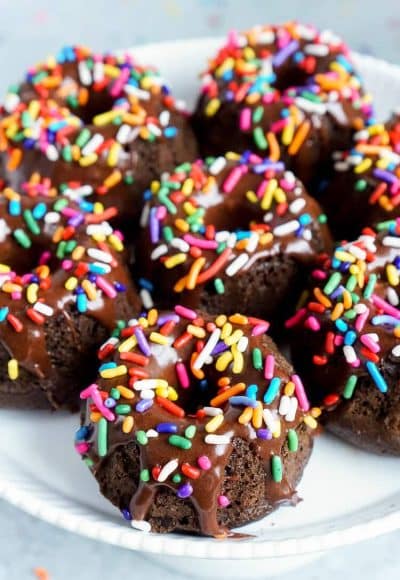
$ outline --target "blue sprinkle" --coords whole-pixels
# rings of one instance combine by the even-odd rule
[[[81,426],[76,432],[75,437],[75,441],[86,441],[90,433],[90,430],[88,426]]]
[[[177,135],[177,131],[178,132],[176,127],[167,127],[164,129],[164,133],[165,137],[169,138],[173,138]]]
[[[79,312],[83,313],[87,311],[87,298],[85,294],[81,293],[79,293],[77,297],[77,308]]]
[[[256,433],[257,433],[257,437],[264,440],[271,440],[272,438],[272,432],[268,429],[261,428],[263,429],[258,429]]]
[[[104,402],[104,405],[108,408],[110,409],[115,407],[116,406],[116,402],[112,397],[108,397]]]
[[[128,521],[131,521],[132,519],[131,513],[130,513],[129,509],[125,508],[123,508],[122,510],[121,508],[121,513],[124,519]]]
[[[19,216],[21,213],[21,205],[19,201],[17,200],[11,200],[9,204],[9,212],[11,216]]]
[[[178,427],[176,424],[172,423],[159,423],[156,427],[156,431],[159,433],[177,433],[178,431]]]
[[[386,382],[376,365],[373,362],[369,361],[366,363],[366,367],[377,387],[382,393],[386,393],[388,389],[387,383]]]
[[[349,345],[353,345],[357,337],[357,333],[351,330],[347,332],[344,338],[344,343],[346,346]]]
[[[256,408],[258,405],[257,401],[253,399],[246,396],[233,396],[229,398],[229,403],[233,405],[242,405],[247,407],[248,406],[254,408]]]
[[[147,399],[143,398],[145,399],[141,399],[137,404],[135,408],[137,412],[142,413],[149,409],[153,406],[153,399]]]
[[[32,212],[33,217],[38,220],[42,218],[43,218],[47,211],[46,204],[42,202],[43,203],[38,203],[34,208]]]
[[[256,399],[258,390],[258,385],[254,384],[251,384],[247,387],[246,392],[246,396],[252,399]]]
[[[138,282],[141,288],[147,289],[148,291],[152,292],[154,289],[154,284],[149,280],[145,278],[141,277],[142,278],[139,278]]]
[[[347,323],[343,320],[341,319],[339,319],[335,321],[335,325],[338,330],[343,333],[344,333],[347,331],[348,327]]]
[[[274,377],[270,382],[270,383],[267,390],[264,395],[264,402],[267,404],[271,404],[274,400],[278,394],[280,388],[281,382],[281,381],[278,377]]]
[[[101,372],[104,370],[112,368],[116,368],[117,367],[117,363],[112,361],[104,363],[99,367],[99,372]]]
[[[0,308],[0,322],[2,322],[6,319],[9,312],[9,308],[7,307],[4,307]]]

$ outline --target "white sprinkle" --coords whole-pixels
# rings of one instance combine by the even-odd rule
[[[89,155],[95,152],[98,147],[104,142],[104,138],[101,134],[97,133],[93,135],[93,136],[86,144],[82,150],[82,155],[85,156]]]
[[[80,61],[78,64],[79,79],[84,86],[88,86],[91,84],[92,80],[92,76],[90,70],[87,65],[85,61]]]
[[[208,444],[216,445],[223,444],[229,444],[232,438],[228,435],[223,435],[207,434],[204,440]]]
[[[49,144],[46,148],[46,149],[45,153],[47,158],[51,161],[55,161],[59,159],[59,154],[57,149],[54,144]]]
[[[0,219],[0,243],[5,241],[6,237],[11,233],[11,230],[4,219]]]
[[[248,337],[244,336],[242,336],[239,340],[237,344],[237,350],[240,352],[244,352],[247,350],[249,341]]]
[[[143,305],[146,310],[151,309],[154,305],[154,304],[150,291],[144,288],[140,290],[140,297]]]
[[[346,161],[339,161],[335,163],[334,166],[335,171],[340,172],[344,172],[348,170],[350,166],[350,164]]]
[[[119,342],[118,338],[114,337],[112,337],[107,340],[101,345],[100,350],[104,348],[105,347],[110,344],[114,346]]]
[[[290,408],[290,397],[286,395],[283,395],[280,400],[279,406],[279,410],[278,411],[280,415],[284,416],[289,412]]]
[[[227,247],[232,248],[236,245],[237,239],[237,238],[236,234],[232,232],[233,233],[230,233],[226,242],[227,246]]]
[[[302,97],[295,97],[295,104],[301,109],[307,112],[315,113],[319,115],[324,115],[327,109],[326,105],[322,103],[316,103]]]
[[[360,260],[365,260],[367,255],[365,251],[361,248],[357,246],[353,245],[350,245],[348,248],[349,253],[350,253]]]
[[[150,204],[146,204],[143,208],[140,219],[140,225],[142,228],[147,226],[149,220],[150,208]]]
[[[151,260],[157,260],[168,252],[168,248],[166,244],[161,244],[161,245],[157,247],[152,251],[151,256]]]
[[[100,235],[108,236],[112,234],[113,230],[111,226],[108,222],[103,222],[99,224],[89,224],[86,229],[87,234],[91,236],[95,236]]]
[[[154,399],[155,395],[154,390],[148,389],[142,389],[144,390],[140,391],[140,397],[143,399]]]
[[[59,213],[55,212],[49,212],[45,215],[44,220],[46,224],[56,224],[60,221],[61,217]]]
[[[63,193],[63,197],[64,196],[72,200],[78,200],[82,197],[86,197],[92,194],[93,192],[93,188],[89,185],[85,185],[78,188],[70,188],[66,189]]]
[[[210,416],[214,416],[222,414],[223,412],[221,408],[214,407],[210,407],[206,406],[208,407],[203,407],[203,412],[204,410],[205,415]]]
[[[178,249],[182,252],[185,253],[189,252],[190,248],[189,244],[184,240],[179,238],[173,238],[170,243],[171,246]]]
[[[5,110],[9,113],[11,113],[16,109],[20,102],[20,98],[17,94],[13,93],[8,93],[5,98],[4,106]]]
[[[256,232],[252,232],[248,241],[246,245],[246,251],[250,253],[252,253],[257,249],[259,242],[259,236]]]
[[[290,221],[285,223],[281,225],[274,228],[273,233],[275,236],[282,237],[288,235],[295,232],[299,227],[299,222],[296,220],[292,220]]]
[[[169,125],[170,121],[170,113],[168,110],[164,110],[160,113],[159,117],[159,121],[161,126],[166,127]]]
[[[310,229],[305,229],[303,232],[303,236],[301,237],[307,241],[311,241],[312,237],[312,233]]]
[[[162,135],[162,131],[161,130],[158,126],[153,123],[148,123],[147,126],[148,130],[154,135],[158,137]]]
[[[142,380],[136,381],[134,384],[134,389],[140,391],[146,389],[167,388],[168,386],[168,381],[167,381],[163,379],[144,379]]]
[[[260,31],[256,38],[258,44],[262,44],[269,45],[273,43],[275,39],[275,34],[273,30],[267,30],[263,31]]]
[[[222,243],[227,242],[231,234],[230,233],[230,232],[223,230],[215,233],[215,239],[218,243]]]
[[[285,418],[287,422],[291,422],[295,420],[298,406],[298,401],[296,397],[291,397],[290,400],[290,409],[287,413],[285,417]]]
[[[125,144],[129,142],[129,140],[131,132],[131,128],[130,126],[126,124],[122,124],[118,130],[118,131],[116,135],[116,140],[121,144]]]
[[[55,310],[51,307],[39,301],[34,304],[33,309],[43,315],[49,317],[53,315]]]
[[[150,93],[142,89],[140,89],[131,85],[126,84],[124,88],[125,92],[131,95],[133,95],[142,100],[150,100]]]
[[[108,264],[112,262],[113,258],[112,259],[112,255],[107,252],[100,250],[96,248],[89,248],[87,251],[88,256],[100,262],[103,262]]]
[[[328,47],[326,45],[322,44],[307,44],[304,48],[304,52],[307,54],[315,56],[323,57],[327,55],[328,55],[329,51]]]
[[[388,287],[387,290],[387,299],[390,304],[394,306],[398,306],[400,301],[399,302],[399,297],[397,293],[393,287]]]
[[[137,530],[145,533],[149,533],[151,531],[151,527],[150,523],[145,520],[131,520],[131,527]]]
[[[271,410],[267,408],[263,410],[263,418],[266,425],[268,429],[273,433],[276,429],[277,419],[271,411]]]
[[[159,474],[157,480],[159,482],[165,482],[172,473],[178,468],[179,462],[177,459],[173,459],[168,462],[168,463],[164,465]]]
[[[225,168],[226,164],[226,159],[221,156],[216,158],[210,166],[209,169],[209,173],[212,175],[216,175],[222,171]]]
[[[362,314],[366,312],[367,308],[366,304],[361,304],[363,303],[354,305],[354,309],[357,314]]]
[[[244,253],[242,254],[241,254],[235,259],[231,263],[226,269],[225,272],[227,276],[231,277],[235,275],[247,262],[249,258],[248,254]]]
[[[104,67],[102,62],[95,61],[93,69],[93,78],[94,82],[100,82],[103,80],[104,76]]]
[[[389,247],[391,247],[400,248],[400,236],[399,238],[392,236],[385,236],[382,241],[383,245]]]
[[[347,363],[351,364],[357,361],[357,356],[353,346],[349,345],[345,345],[343,348],[343,352],[346,359]]]
[[[393,347],[392,351],[391,351],[394,356],[396,357],[400,357],[400,345],[395,345],[397,346]]]
[[[193,367],[198,370],[201,369],[214,349],[219,340],[221,333],[221,329],[215,329],[211,334],[207,342],[194,362]]]
[[[331,93],[330,96],[331,101],[326,104],[326,110],[330,115],[334,117],[338,124],[345,125],[348,121],[347,117],[345,113],[341,102],[338,101],[339,95]]]
[[[303,208],[305,207],[306,203],[305,199],[303,198],[299,198],[295,200],[289,205],[289,209],[292,214],[296,214],[300,213]]]

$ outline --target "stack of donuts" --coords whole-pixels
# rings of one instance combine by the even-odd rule
[[[234,536],[233,528],[265,516],[281,504],[298,502],[296,490],[321,425],[358,446],[382,453],[400,454],[399,390],[400,368],[400,119],[395,115],[384,125],[374,118],[372,98],[366,93],[345,43],[332,33],[294,22],[231,33],[204,69],[195,112],[189,114],[155,67],[141,65],[131,54],[97,54],[82,46],[64,48],[58,55],[30,68],[20,83],[11,87],[0,108],[0,406],[5,407],[82,410],[74,446],[97,480],[101,491],[136,530],[159,532],[181,531],[219,537]],[[291,363],[279,349],[289,344]]]

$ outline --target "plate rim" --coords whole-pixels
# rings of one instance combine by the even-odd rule
[[[342,529],[307,535],[303,538],[289,538],[281,540],[272,540],[264,539],[256,542],[240,540],[240,548],[237,540],[227,540],[218,543],[214,539],[172,534],[148,534],[137,531],[99,515],[93,510],[53,489],[34,475],[28,473],[15,462],[6,455],[0,458],[0,498],[31,515],[48,523],[77,534],[124,548],[161,555],[206,558],[217,560],[224,559],[246,560],[298,556],[320,552],[370,539],[400,529],[400,502],[393,502],[384,515],[373,517],[367,522],[360,522]],[[213,45],[221,41],[221,37],[205,37],[181,39],[135,45],[125,50],[135,53],[145,50],[167,50],[172,47],[192,45]],[[356,63],[362,63],[385,69],[400,80],[400,66],[378,58],[353,52]]]

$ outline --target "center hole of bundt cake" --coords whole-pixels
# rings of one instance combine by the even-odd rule
[[[111,110],[115,102],[112,96],[107,92],[103,90],[98,92],[90,91],[88,102],[83,106],[81,108],[79,112],[79,116],[85,124],[92,124],[95,117]]]

